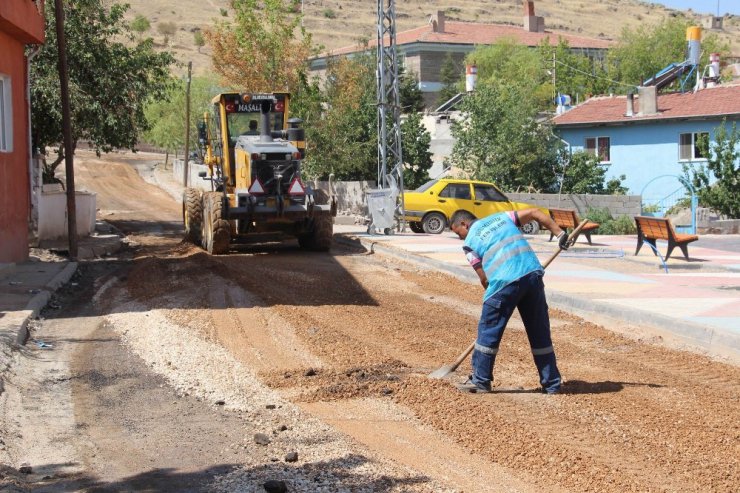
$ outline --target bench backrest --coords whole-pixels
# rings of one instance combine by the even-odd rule
[[[676,236],[673,226],[668,218],[647,217],[643,216],[636,216],[635,219],[638,230],[647,238],[668,240]]]
[[[575,211],[567,209],[553,209],[549,209],[551,216],[556,223],[561,228],[574,228],[579,222]]]

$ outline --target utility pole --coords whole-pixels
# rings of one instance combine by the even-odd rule
[[[377,49],[377,76],[378,138],[378,188],[383,189],[390,187],[388,175],[392,176],[397,179],[399,187],[401,226],[405,230],[405,222],[403,218],[403,164],[401,144],[400,115],[400,96],[398,74],[395,4],[394,0],[378,0]],[[387,36],[388,46],[384,45]],[[388,167],[392,167],[389,174]]]
[[[66,40],[64,30],[64,15],[62,0],[55,0],[55,15],[58,50],[58,69],[60,80],[60,86],[63,121],[62,121],[65,158],[66,180],[67,210],[68,234],[69,255],[71,260],[76,260],[78,255],[76,219],[76,209],[74,175],[73,155],[74,149],[72,139],[69,91],[69,82],[66,52]]]
[[[185,152],[183,170],[183,187],[188,187],[189,164],[189,135],[190,113],[190,94],[191,78],[192,62],[188,62],[188,72],[186,84],[186,106],[185,129]]]

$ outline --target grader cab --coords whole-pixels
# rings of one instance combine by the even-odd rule
[[[199,127],[199,142],[208,171],[200,173],[201,178],[210,182],[210,191],[187,187],[183,196],[183,215],[186,239],[200,245],[211,254],[227,253],[233,243],[258,241],[262,238],[281,236],[295,236],[303,249],[322,251],[330,250],[333,231],[333,219],[336,214],[336,198],[330,181],[330,192],[312,188],[302,180],[301,164],[305,154],[305,133],[300,126],[301,120],[288,118],[290,96],[286,93],[223,93],[212,99],[212,112],[206,113]]]

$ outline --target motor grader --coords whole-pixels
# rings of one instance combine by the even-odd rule
[[[336,215],[336,197],[330,180],[330,193],[320,189],[314,190],[301,179],[301,163],[305,156],[305,132],[300,126],[301,120],[288,117],[290,97],[288,93],[222,93],[212,99],[212,111],[205,114],[198,126],[199,144],[207,171],[200,172],[199,176],[210,183],[210,191],[187,187],[183,195],[183,217],[186,239],[200,245],[211,254],[222,254],[228,252],[232,244],[279,239],[288,236],[296,237],[301,247],[309,250],[326,251],[330,249],[333,232],[333,219]]]

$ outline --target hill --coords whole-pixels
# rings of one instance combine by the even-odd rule
[[[643,24],[656,24],[670,16],[675,16],[680,11],[637,0],[537,0],[535,4],[536,14],[545,18],[545,29],[604,39],[617,39],[624,28],[635,28]],[[194,40],[194,32],[213,24],[217,20],[230,19],[229,0],[125,0],[132,6],[128,16],[144,15],[153,26],[149,34],[159,43],[163,43],[164,36],[158,33],[158,26],[163,23],[174,23],[177,29],[168,46],[183,64],[193,60],[195,74],[206,73],[211,70],[208,46],[198,50]],[[304,24],[316,42],[328,50],[353,44],[359,39],[375,37],[376,3],[365,0],[303,0]],[[453,3],[439,0],[405,0],[396,2],[398,32],[424,25],[437,10],[445,10],[448,19],[454,20],[521,25],[523,17],[522,0],[457,0]],[[724,15],[724,30],[712,30],[729,44],[734,55],[740,57],[740,16]],[[689,11],[683,12],[701,25],[703,17]]]

